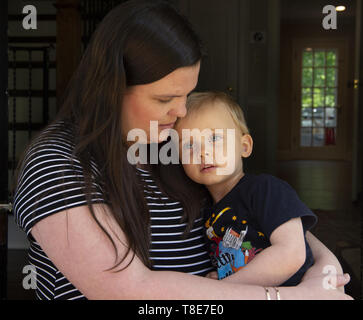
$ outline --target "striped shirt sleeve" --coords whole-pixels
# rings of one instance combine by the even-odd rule
[[[24,159],[23,168],[19,176],[17,186],[14,197],[14,213],[16,223],[29,235],[33,226],[42,219],[61,211],[75,207],[87,204],[86,197],[83,190],[85,186],[84,178],[80,162],[72,156],[72,145],[66,140],[55,137],[49,137],[44,141],[39,141],[32,146]],[[92,203],[105,203],[102,190],[96,180],[97,172],[95,166],[92,166],[93,170],[92,179],[92,193],[91,195]]]

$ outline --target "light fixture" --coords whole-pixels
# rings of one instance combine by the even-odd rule
[[[346,7],[342,5],[338,6],[337,5],[335,9],[337,10],[335,11],[341,12],[346,10]]]

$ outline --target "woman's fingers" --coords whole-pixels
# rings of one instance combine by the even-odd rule
[[[349,282],[350,278],[348,274],[343,275],[329,274],[328,275],[315,277],[308,279],[297,286],[305,290],[304,299],[313,300],[352,300],[353,298],[343,292],[340,288]]]
[[[347,273],[343,274],[345,275],[337,275],[337,283],[336,285],[337,287],[344,286],[350,282],[350,278],[351,279],[349,274]]]

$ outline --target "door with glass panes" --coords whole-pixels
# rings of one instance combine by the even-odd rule
[[[302,159],[346,159],[347,155],[346,148],[347,125],[346,120],[349,107],[346,102],[346,96],[347,72],[348,64],[346,60],[347,52],[347,43],[344,39],[332,41],[316,40],[302,40],[294,41],[294,53],[293,83],[294,93],[293,146],[295,157]]]

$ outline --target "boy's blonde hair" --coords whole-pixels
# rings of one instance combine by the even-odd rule
[[[249,132],[242,108],[234,101],[232,97],[227,94],[223,92],[211,91],[207,92],[195,92],[189,95],[187,99],[186,105],[187,111],[187,116],[207,104],[222,103],[230,114],[237,127],[240,129],[242,135],[249,134]]]

